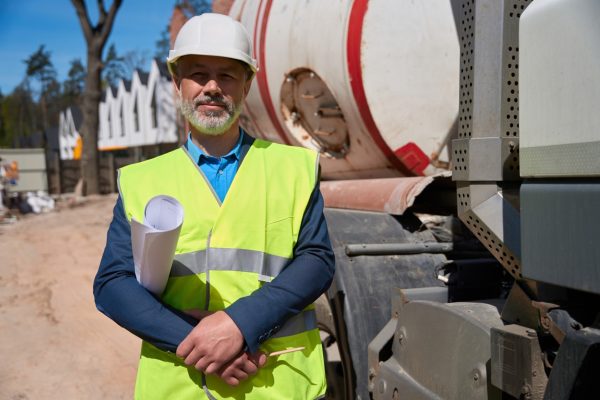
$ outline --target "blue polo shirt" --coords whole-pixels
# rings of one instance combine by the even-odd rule
[[[197,163],[219,199],[223,202],[231,184],[239,167],[241,156],[242,143],[245,133],[240,129],[239,138],[234,148],[224,156],[216,157],[208,155],[194,143],[190,134],[188,134],[188,139],[185,144],[185,146],[192,159]]]

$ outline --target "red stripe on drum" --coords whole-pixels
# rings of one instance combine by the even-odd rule
[[[406,175],[414,175],[412,169],[399,159],[386,143],[378,129],[369,108],[365,93],[362,72],[361,57],[362,35],[364,18],[368,8],[368,0],[354,0],[349,19],[347,38],[347,58],[348,70],[352,90],[359,113],[365,126],[376,144],[391,164],[401,172]]]

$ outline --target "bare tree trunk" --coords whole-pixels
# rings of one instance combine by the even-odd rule
[[[88,46],[87,57],[87,72],[85,88],[83,98],[83,122],[81,128],[81,133],[83,146],[81,158],[81,173],[84,184],[83,190],[84,194],[94,194],[99,193],[99,172],[98,149],[97,144],[98,140],[99,120],[98,110],[101,97],[101,72],[102,68],[101,55],[102,47],[94,46]]]
[[[84,185],[83,194],[99,194],[99,168],[97,143],[98,141],[99,113],[98,109],[101,96],[102,51],[112,28],[115,16],[123,0],[114,0],[108,12],[105,10],[103,0],[97,0],[99,15],[97,24],[92,26],[89,18],[84,0],[71,0],[76,10],[87,45],[87,74],[85,88],[83,94],[83,122],[80,134],[82,138],[83,146],[81,165],[81,172]]]

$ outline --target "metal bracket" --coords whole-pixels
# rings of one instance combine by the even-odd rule
[[[464,181],[495,181],[520,180],[518,151],[519,143],[518,138],[504,137],[486,137],[482,138],[456,139],[452,141],[453,155],[453,179]]]
[[[501,188],[494,183],[473,183],[463,184],[462,182],[457,184],[458,205],[459,217],[473,233],[509,273],[516,279],[522,279],[520,256],[521,252],[520,243],[520,217],[518,209],[508,200],[508,196],[503,192],[510,190],[506,188]]]
[[[540,319],[541,325],[545,332],[548,332],[561,345],[569,332],[575,333],[582,328],[582,325],[571,317],[567,311],[560,309],[559,305],[544,302],[532,301],[532,306],[540,311]]]
[[[515,282],[510,291],[502,310],[502,320],[509,324],[516,324],[521,325],[539,332],[543,330],[540,320],[540,315],[539,310],[532,305],[532,300],[527,291],[531,291],[537,289],[525,286],[525,290],[521,286],[521,284]],[[520,282],[524,284],[529,283],[526,281]]]

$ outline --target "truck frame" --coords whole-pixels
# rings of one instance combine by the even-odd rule
[[[336,278],[326,297],[319,300],[318,314],[326,348],[339,350],[339,358],[328,353],[329,398],[386,399],[600,399],[600,390],[595,380],[600,362],[600,247],[596,244],[600,197],[600,120],[596,113],[600,98],[600,55],[597,49],[600,30],[591,21],[600,17],[600,4],[590,0],[451,0],[461,50],[458,134],[452,143],[452,182],[442,179],[429,186],[403,215],[350,210],[325,209],[337,262]],[[553,128],[567,126],[552,145],[545,143]],[[447,208],[453,199],[456,209]]]

